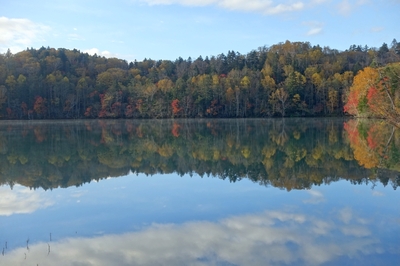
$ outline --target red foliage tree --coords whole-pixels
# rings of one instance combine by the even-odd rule
[[[40,96],[36,96],[35,99],[34,107],[33,108],[36,113],[39,117],[43,117],[45,114],[47,109],[46,106],[46,99],[45,99]]]
[[[347,102],[344,106],[344,112],[346,112],[350,114],[351,115],[358,115],[358,112],[357,107],[359,103],[359,92],[357,91],[350,91],[347,101]]]
[[[92,111],[93,107],[92,106],[88,106],[90,107],[87,107],[85,113],[84,112],[85,117],[92,117]]]
[[[175,116],[183,109],[179,107],[179,101],[178,99],[174,99],[171,103],[172,110],[173,114],[173,116]]]

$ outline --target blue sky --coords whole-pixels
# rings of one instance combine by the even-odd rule
[[[140,61],[145,58],[174,60],[180,56],[183,58],[216,55],[232,50],[245,54],[264,45],[269,46],[288,40],[306,42],[341,50],[348,49],[351,44],[367,45],[371,47],[380,47],[384,41],[389,45],[395,37],[400,42],[400,25],[397,21],[400,13],[400,0],[219,0],[116,0],[112,1],[98,0],[46,0],[40,1],[18,0],[2,0],[0,11],[0,53],[5,53],[9,47],[14,54],[29,47],[35,48],[46,47],[77,49],[91,54],[95,53],[109,57],[116,57],[132,61],[136,59]]]

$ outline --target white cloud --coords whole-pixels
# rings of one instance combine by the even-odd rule
[[[216,222],[189,222],[182,224],[154,224],[141,231],[127,233],[119,235],[109,235],[86,238],[70,238],[55,242],[50,242],[50,251],[47,243],[30,244],[30,251],[27,255],[26,263],[44,265],[60,265],[64,266],[75,265],[185,265],[256,265],[295,264],[316,265],[334,261],[337,257],[355,257],[361,253],[366,255],[376,253],[379,248],[380,242],[369,235],[369,231],[361,225],[353,224],[343,228],[338,228],[328,217],[320,218],[280,211],[273,211],[250,215],[232,217]],[[20,265],[21,255],[26,252],[26,247],[7,251],[6,256],[2,257],[2,262],[6,265]]]
[[[349,2],[348,0],[343,0],[342,2],[338,4],[338,10],[340,14],[345,15],[349,15],[352,9],[352,7]]]
[[[331,0],[312,0],[311,3],[312,4],[316,5],[325,3],[326,2]]]
[[[3,17],[0,17],[0,53],[5,53],[9,47],[12,52],[18,52],[25,49],[33,44],[35,42],[44,40],[44,36],[50,29],[50,27],[41,24],[35,23],[27,19],[19,19]]]
[[[106,50],[102,51],[101,51],[97,48],[90,48],[92,49],[88,49],[83,51],[85,53],[89,53],[87,54],[92,55],[97,54],[99,56],[103,56],[107,58],[118,57],[118,54],[112,53]]]
[[[269,15],[272,15],[286,12],[297,11],[304,9],[304,3],[300,2],[293,3],[289,4],[276,4],[272,1],[252,0],[237,0],[233,1],[227,0],[218,1],[218,6],[220,6],[232,10],[244,11],[259,12]]]
[[[9,216],[15,214],[21,214],[32,213],[37,210],[53,205],[53,202],[43,198],[40,196],[41,194],[28,188],[17,185],[15,185],[12,191],[9,187],[3,186],[0,187],[0,216]]]
[[[214,5],[225,9],[237,11],[251,12],[255,12],[264,14],[269,15],[273,15],[282,13],[295,11],[299,11],[303,9],[305,5],[303,2],[299,1],[295,2],[291,1],[283,1],[261,0],[139,0],[147,3],[150,5],[168,5],[177,4],[187,6],[203,6]]]
[[[351,4],[349,0],[344,0],[337,5],[338,11],[341,15],[347,16],[357,8],[363,5],[365,5],[369,3],[371,1],[367,0],[365,0],[351,1],[356,3]]]
[[[316,21],[312,21],[308,22],[304,22],[303,25],[305,25],[310,28],[306,34],[307,36],[311,36],[321,34],[323,31],[323,23]]]
[[[322,32],[323,28],[321,27],[318,27],[310,29],[307,33],[307,36],[311,36],[320,34]]]

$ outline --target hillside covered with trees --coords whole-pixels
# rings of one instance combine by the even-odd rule
[[[183,59],[179,58],[174,61],[146,59],[140,62],[129,62],[119,59],[94,56],[74,50],[48,48],[30,49],[14,54],[9,51],[0,55],[0,119],[59,119],[82,118],[173,118],[218,117],[222,118],[241,117],[302,116],[335,116],[342,115],[355,75],[366,67],[375,69],[391,63],[400,62],[400,44],[394,39],[390,45],[384,44],[378,48],[352,45],[347,51],[340,51],[327,47],[313,46],[307,42],[286,42],[267,47],[261,47],[244,55],[234,51],[214,56]]]

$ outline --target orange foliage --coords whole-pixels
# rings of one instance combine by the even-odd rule
[[[344,123],[344,128],[348,134],[349,140],[351,144],[358,144],[359,138],[359,134],[357,126],[357,122],[355,120],[351,120],[349,121]]]
[[[361,99],[367,96],[369,89],[375,85],[378,79],[379,75],[378,70],[370,67],[367,67],[362,70],[360,70],[354,78],[352,86],[350,87],[350,91],[348,97],[347,102],[344,106],[344,111],[352,115],[359,115],[357,108],[359,103]]]
[[[178,114],[182,109],[179,106],[179,101],[178,99],[174,99],[171,103],[172,111],[174,116]]]
[[[35,99],[34,107],[33,108],[35,112],[39,115],[41,115],[45,114],[46,110],[47,110],[46,105],[46,99],[45,99],[40,96],[36,96]]]
[[[208,109],[207,107],[206,113],[211,115],[214,116],[218,115],[219,111],[222,107],[219,105],[218,104],[218,100],[212,100],[210,105]]]
[[[357,122],[353,120],[344,123],[344,128],[348,134],[350,145],[353,151],[354,157],[358,161],[359,165],[363,166],[368,169],[376,167],[379,165],[379,157],[382,152],[381,148],[383,139],[379,134],[380,130],[377,125],[375,125],[369,128],[366,139],[362,138],[359,133],[357,126]]]
[[[89,107],[87,107],[85,113],[83,114],[87,117],[91,117],[92,115],[92,111],[93,107],[91,106]]]
[[[179,137],[179,133],[180,125],[174,122],[172,128],[171,132],[174,137]]]
[[[390,105],[381,84],[377,84],[378,88],[375,86],[371,87],[368,91],[367,97],[368,103],[368,105],[372,112],[379,116],[384,116],[386,112],[387,112]]]
[[[358,115],[358,111],[357,108],[359,101],[359,92],[355,91],[350,91],[347,101],[347,102],[344,106],[344,112],[348,113],[352,115]]]

